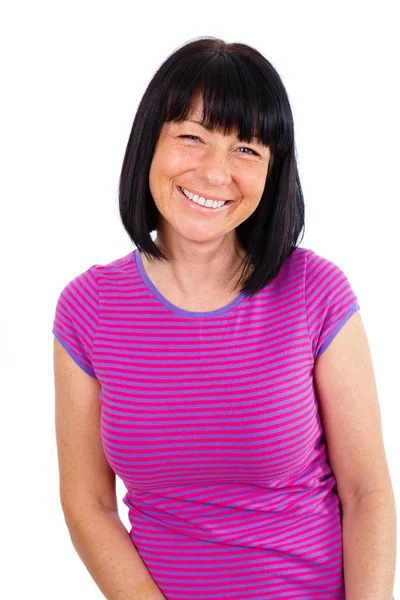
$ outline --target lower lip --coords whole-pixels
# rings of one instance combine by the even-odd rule
[[[177,185],[176,187],[178,192],[181,197],[189,207],[193,210],[207,214],[217,213],[223,211],[229,207],[234,202],[229,201],[219,208],[215,208],[205,207],[198,204],[189,199],[181,190]]]

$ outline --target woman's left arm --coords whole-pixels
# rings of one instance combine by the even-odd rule
[[[345,582],[346,600],[392,600],[396,558],[396,508],[391,485],[386,493],[372,492],[358,499],[351,500],[342,506],[343,560]]]
[[[372,360],[366,333],[359,312],[355,312],[349,319],[314,363],[314,384],[326,441],[329,461],[337,483],[337,489],[342,509],[343,563],[346,600],[392,600],[396,562],[396,537],[397,531],[395,501],[383,443],[380,409]]]

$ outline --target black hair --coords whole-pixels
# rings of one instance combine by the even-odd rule
[[[203,93],[203,126],[220,130],[227,134],[236,129],[240,141],[250,142],[253,136],[270,148],[271,157],[262,198],[255,211],[236,228],[237,237],[246,254],[238,268],[242,269],[239,283],[243,284],[240,289],[248,296],[252,296],[270,282],[279,272],[283,263],[303,239],[298,239],[305,225],[304,202],[296,160],[293,117],[287,93],[280,77],[270,62],[257,50],[243,43],[227,43],[215,37],[202,37],[181,46],[167,58],[152,78],[140,102],[133,123],[125,153],[119,183],[119,211],[124,228],[135,245],[150,260],[170,260],[153,241],[149,233],[157,229],[159,212],[150,193],[149,172],[155,148],[164,122],[184,120],[190,112],[194,96]],[[253,272],[246,280],[242,277],[254,266]]]

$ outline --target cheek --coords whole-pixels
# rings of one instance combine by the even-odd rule
[[[170,151],[165,159],[169,166],[170,170],[178,173],[187,171],[195,169],[197,164],[199,163],[199,156],[190,149],[182,147],[176,147]]]
[[[265,186],[266,178],[266,170],[258,164],[242,164],[246,161],[243,159],[241,165],[235,165],[236,169],[236,176],[241,182],[242,189],[249,198],[260,197],[262,194]]]
[[[265,185],[265,181],[259,177],[250,178],[252,177],[248,177],[243,179],[243,191],[248,198],[253,203],[257,200],[261,199],[264,189]]]
[[[159,152],[154,155],[149,172],[149,181],[150,189],[154,195],[157,191],[168,185],[170,178],[174,176],[174,171],[176,167],[174,162],[168,154]]]
[[[168,175],[173,176],[189,169],[193,161],[190,156],[190,153],[184,151],[184,149],[175,149],[169,148],[155,157],[155,162],[158,170]]]
[[[262,172],[257,174],[257,176],[254,181],[254,195],[261,200],[262,195],[264,191],[266,183],[267,174],[264,169]]]

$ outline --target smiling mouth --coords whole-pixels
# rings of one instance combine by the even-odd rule
[[[194,209],[198,209],[208,213],[213,212],[218,212],[229,206],[235,202],[231,201],[212,201],[215,202],[224,202],[221,206],[214,207],[203,204],[198,201],[194,200],[193,197],[191,198],[185,194],[181,186],[175,186],[180,196]],[[205,199],[206,203],[209,199]],[[200,198],[199,196],[196,198]]]
[[[224,202],[224,203],[228,202],[232,203],[234,201],[230,200],[226,200],[225,198],[216,198],[206,194],[204,196],[196,191],[190,190],[192,189],[181,187],[183,186],[178,186],[181,191],[186,195],[184,190],[193,196],[196,195],[200,198],[201,197],[205,199],[206,201],[209,200],[213,202]]]

